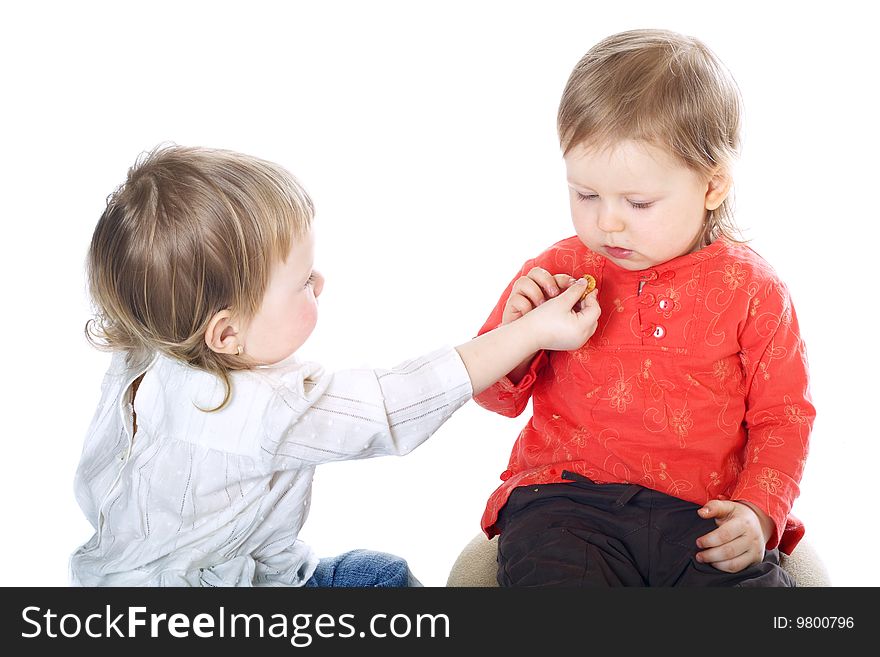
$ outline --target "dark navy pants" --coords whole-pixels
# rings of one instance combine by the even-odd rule
[[[563,478],[573,480],[569,483],[523,486],[515,489],[499,516],[498,581],[501,586],[564,586],[587,587],[623,586],[714,586],[779,587],[794,586],[794,580],[780,567],[778,550],[766,551],[764,560],[737,573],[728,573],[696,561],[696,539],[718,527],[714,520],[698,517],[698,505],[635,484],[597,484],[575,473],[563,472]]]

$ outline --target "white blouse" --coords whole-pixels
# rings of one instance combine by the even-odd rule
[[[71,584],[87,586],[301,586],[314,572],[318,559],[297,536],[308,515],[314,467],[323,462],[408,453],[430,436],[473,395],[469,376],[455,348],[445,348],[385,370],[351,370],[328,373],[318,365],[289,359],[277,365],[232,373],[232,398],[225,408],[211,413],[199,409],[216,407],[223,398],[223,385],[215,376],[161,355],[142,367],[128,367],[124,354],[115,354],[102,385],[102,397],[87,434],[75,482],[76,499],[96,531],[90,540],[75,551],[70,560]],[[138,431],[132,440],[131,383],[144,372],[134,403]]]

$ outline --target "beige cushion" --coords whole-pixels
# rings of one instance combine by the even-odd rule
[[[447,587],[498,587],[496,579],[497,561],[497,537],[488,541],[483,533],[479,533],[465,546],[453,565],[447,581]],[[830,579],[823,563],[810,544],[802,540],[791,556],[782,554],[781,565],[795,580],[799,587],[824,587],[831,586]]]

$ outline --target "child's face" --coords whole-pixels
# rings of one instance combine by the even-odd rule
[[[285,359],[303,345],[312,332],[317,322],[317,298],[322,291],[324,279],[313,267],[314,236],[310,233],[300,241],[294,242],[286,261],[277,263],[272,271],[262,303],[256,314],[244,328],[242,340],[246,356],[260,364],[270,364]]]
[[[605,256],[624,269],[639,270],[649,268],[698,249],[705,218],[709,183],[703,177],[680,163],[662,149],[645,142],[627,140],[603,149],[592,148],[588,145],[578,145],[565,156],[572,216],[577,235],[587,247]]]

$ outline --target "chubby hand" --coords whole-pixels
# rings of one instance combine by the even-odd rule
[[[582,299],[586,286],[585,281],[573,279],[565,274],[566,281],[562,284],[564,290],[551,299],[545,301],[519,320],[530,325],[536,336],[535,349],[557,350],[561,351],[578,349],[592,336],[596,329],[601,310],[597,300],[595,290]]]
[[[507,324],[525,315],[546,301],[555,298],[563,291],[569,288],[576,280],[567,274],[551,274],[543,268],[535,267],[525,275],[516,280],[504,308],[502,316],[502,324]]]
[[[765,546],[773,530],[773,521],[757,507],[741,502],[725,500],[711,500],[697,511],[701,518],[714,518],[717,525],[716,529],[698,538],[696,542],[698,547],[703,549],[697,553],[696,558],[700,563],[707,563],[720,570],[732,573],[738,572],[763,560]]]

